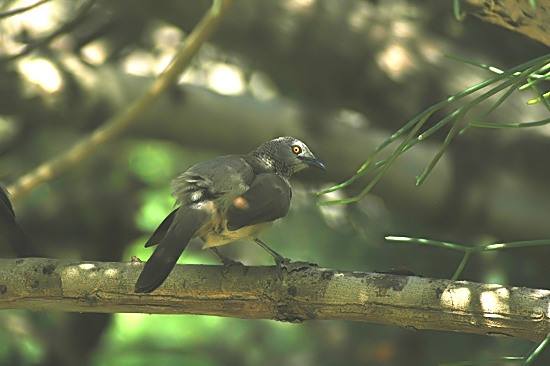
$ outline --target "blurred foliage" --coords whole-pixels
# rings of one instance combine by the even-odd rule
[[[550,103],[543,96],[537,84],[550,81],[550,53],[528,61],[507,71],[503,71],[495,67],[476,63],[470,60],[454,57],[453,58],[493,71],[497,76],[490,78],[468,88],[430,107],[413,118],[376,148],[354,175],[344,182],[316,193],[322,195],[345,188],[367,174],[379,170],[376,174],[362,190],[360,194],[350,198],[321,201],[320,205],[344,204],[359,201],[365,197],[397,158],[415,145],[422,142],[442,128],[451,125],[443,143],[420,176],[416,179],[416,184],[420,185],[424,181],[448,148],[455,137],[473,127],[492,128],[523,128],[540,127],[550,123],[550,118],[545,118],[539,121],[514,123],[491,123],[484,121],[490,115],[508,99],[513,92],[529,87],[534,90],[538,98],[550,112]],[[457,101],[461,101],[460,107],[453,107],[452,112],[434,123],[432,127],[426,130],[420,130],[436,111],[447,109]],[[398,146],[389,156],[374,163],[375,156],[393,142],[404,137]],[[482,103],[488,104],[487,108],[481,113],[472,117],[467,115],[473,108]],[[486,90],[474,99],[465,102],[461,100],[483,90]],[[507,90],[495,102],[490,99],[503,91]],[[535,104],[530,101],[525,104]]]
[[[301,105],[311,141],[326,133],[327,116],[345,112],[359,117],[349,123],[360,130],[373,126],[382,130],[385,138],[430,105],[487,77],[443,59],[441,53],[464,54],[474,60],[485,59],[506,69],[548,50],[518,35],[467,19],[465,23],[455,23],[449,4],[440,2],[368,1],[297,1],[244,2],[200,54],[182,80],[224,95],[250,94],[257,102],[285,99]],[[476,360],[529,354],[533,347],[529,341],[444,332],[417,331],[387,326],[336,321],[312,321],[301,324],[283,324],[272,321],[229,319],[216,317],[127,314],[51,314],[5,311],[0,313],[0,365],[212,365],[429,365],[456,360]],[[0,179],[10,182],[68,147],[116,113],[100,97],[119,100],[124,107],[135,88],[109,84],[111,72],[148,76],[156,75],[211,2],[116,2],[96,2],[77,27],[48,45],[38,44],[31,56],[0,64]],[[157,128],[153,121],[149,131],[131,132],[114,143],[102,147],[95,156],[54,181],[44,184],[14,206],[22,225],[40,244],[41,256],[128,261],[133,254],[145,260],[153,249],[142,248],[145,241],[173,206],[169,181],[193,164],[214,156],[247,150],[239,142],[208,150],[202,138],[185,146],[171,139],[170,132],[160,137],[149,137]],[[404,234],[474,245],[516,240],[484,226],[483,209],[459,223],[464,206],[449,199],[445,216],[413,207],[390,205],[391,198],[375,190],[350,206],[316,207],[315,190],[311,183],[294,181],[292,206],[288,217],[278,223],[261,239],[285,256],[343,270],[371,271],[403,266],[422,276],[451,278],[463,255],[443,248],[430,248],[386,242],[386,234]],[[537,132],[515,133],[525,141],[503,134],[486,135],[478,129],[450,147],[454,165],[472,167],[465,176],[453,176],[457,201],[464,201],[460,188],[468,181],[500,179],[495,173],[497,159],[507,162],[497,169],[520,166],[519,175],[541,180],[540,198],[547,196],[547,132],[543,127]],[[548,288],[548,246],[486,253],[471,257],[460,278],[471,280]],[[0,21],[0,51],[3,56],[21,51],[32,40],[48,36],[91,1],[63,2],[51,0],[43,13],[29,13]],[[221,248],[225,255],[248,264],[272,264],[272,260],[255,245],[246,241]],[[541,113],[528,111],[508,100],[491,123],[524,117],[534,121]],[[195,239],[180,259],[180,263],[218,263]],[[108,75],[92,88],[101,96],[84,94],[79,78],[92,83],[101,72]],[[183,104],[187,95],[175,87],[167,96]],[[532,148],[540,159],[524,162],[521,153]],[[550,358],[546,350],[534,364],[548,365]],[[432,115],[439,121],[451,113],[446,109]],[[435,141],[444,142],[445,133],[433,133]],[[350,147],[343,141],[341,160]],[[480,196],[491,194],[482,188],[475,187]],[[340,192],[343,199],[357,191]],[[0,7],[20,4],[7,0]],[[248,131],[231,131],[235,135],[246,135]],[[2,255],[14,255],[1,247]],[[432,131],[437,123],[424,125]]]
[[[101,366],[121,365],[136,366],[156,364],[169,365],[219,365],[340,364],[405,365],[410,351],[416,353],[414,365],[428,365],[447,360],[488,356],[487,347],[497,350],[500,355],[524,354],[530,349],[530,342],[441,332],[417,332],[372,324],[357,324],[334,321],[310,322],[303,324],[286,324],[273,321],[244,320],[192,315],[177,316],[171,315],[116,314],[93,354],[91,364]],[[323,224],[323,217],[315,203],[313,191],[296,182],[293,205],[287,219],[279,221],[263,238],[277,250],[295,260],[308,260],[332,268],[367,271],[386,268],[397,263],[407,263],[414,266],[413,270],[430,268],[438,277],[448,277],[453,259],[440,256],[437,263],[431,262],[432,251],[414,250],[384,244],[383,235],[374,228],[368,233],[359,233],[345,226],[331,227]],[[179,166],[185,167],[209,157],[213,154],[193,151],[171,144],[134,141],[128,151],[130,171],[146,184],[140,191],[142,206],[137,212],[136,223],[147,233],[126,248],[123,258],[127,261],[132,254],[145,259],[153,251],[142,247],[148,235],[172,208],[173,202],[166,182],[179,173]],[[24,365],[41,364],[48,344],[30,330],[26,332],[16,331],[4,321],[1,325],[0,340],[9,340],[0,344],[11,344],[0,351],[0,363]],[[271,259],[252,243],[242,242],[221,249],[247,264],[272,264]],[[179,263],[217,263],[216,259],[207,251],[200,251],[196,240],[180,259]],[[29,325],[29,316],[23,311],[2,313]],[[362,211],[350,212],[342,211],[341,215],[349,215],[343,220],[368,220]],[[414,346],[426,342],[441,352],[420,351]],[[500,267],[507,265],[500,263],[487,273],[494,277]],[[59,324],[61,315],[53,315],[53,324]],[[41,325],[52,329],[52,320]],[[158,168],[152,162],[162,162],[163,168]],[[498,277],[498,282],[505,283],[506,279]]]

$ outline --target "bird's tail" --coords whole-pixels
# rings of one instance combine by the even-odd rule
[[[157,228],[150,238],[148,240],[144,246],[147,248],[159,244],[161,240],[165,237],[167,232],[171,226],[173,222],[179,208],[174,209],[162,222]]]
[[[146,263],[135,285],[135,293],[148,293],[153,291],[161,285],[166,279],[174,267],[178,259],[186,247],[188,243],[195,235],[197,231],[204,223],[207,218],[207,214],[203,210],[186,207],[180,207],[165,235],[160,242],[150,258]]]
[[[32,250],[29,241],[27,237],[15,220],[15,216],[11,202],[9,198],[9,194],[0,183],[0,239],[4,238],[13,248],[16,253],[19,257],[28,257],[32,256]]]

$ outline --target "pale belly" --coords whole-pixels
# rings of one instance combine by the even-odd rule
[[[266,222],[264,223],[244,227],[234,231],[230,231],[226,229],[225,223],[216,228],[212,228],[211,230],[206,230],[205,235],[197,235],[204,241],[203,248],[206,248],[224,245],[241,239],[257,237],[261,232],[272,226],[273,222]]]

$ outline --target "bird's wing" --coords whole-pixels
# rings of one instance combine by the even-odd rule
[[[289,183],[278,175],[271,173],[263,173],[257,175],[248,189],[241,195],[234,199],[232,203],[226,211],[227,227],[231,231],[239,229],[243,227],[261,223],[268,222],[284,217],[288,212],[292,193]]]
[[[254,173],[252,167],[240,156],[222,156],[195,165],[182,174],[172,182],[173,194],[176,198],[178,204],[183,205],[190,203],[196,203],[208,200],[217,200],[223,207],[226,200],[232,201],[233,198],[243,193],[254,179]]]

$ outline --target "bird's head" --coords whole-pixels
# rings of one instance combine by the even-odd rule
[[[250,153],[259,159],[266,169],[288,177],[297,172],[311,166],[324,170],[326,170],[324,165],[311,151],[306,144],[298,139],[291,137],[280,137],[266,142]]]

